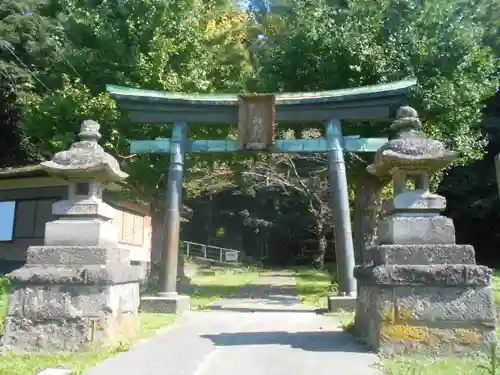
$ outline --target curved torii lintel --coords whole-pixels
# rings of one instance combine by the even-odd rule
[[[341,120],[368,120],[387,119],[392,117],[394,109],[405,102],[409,94],[416,86],[418,81],[414,78],[394,82],[354,88],[316,92],[282,93],[275,94],[276,112],[276,122],[306,122],[323,121],[333,118]],[[162,124],[178,121],[185,121],[189,123],[218,124],[236,124],[238,120],[238,94],[188,94],[136,89],[127,87],[107,85],[106,89],[122,108],[127,111],[132,121],[137,123]]]

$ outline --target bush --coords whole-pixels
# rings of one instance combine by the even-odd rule
[[[6,277],[0,277],[0,300],[3,295],[8,293],[10,286],[10,280]]]
[[[10,286],[10,281],[8,278],[4,277],[0,277],[0,338],[3,334],[4,324],[4,318],[6,306],[7,298],[7,294],[9,290]]]

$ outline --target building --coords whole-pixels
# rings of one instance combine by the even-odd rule
[[[67,182],[49,175],[40,165],[33,165],[17,168],[0,169],[0,274],[9,272],[21,266],[25,262],[27,247],[35,245],[43,245],[45,223],[56,219],[52,214],[52,203],[67,198]],[[114,184],[105,186],[104,195],[104,200],[115,209],[116,215],[113,222],[118,228],[119,236],[119,241],[122,247],[130,250],[132,263],[145,266],[147,270],[151,259],[152,224],[148,206],[122,200],[119,193],[122,187]]]

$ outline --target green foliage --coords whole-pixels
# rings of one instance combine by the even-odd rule
[[[495,0],[476,1],[473,7],[466,1],[439,0],[430,2],[416,2],[412,0],[383,0],[368,2],[361,0],[347,0],[343,6],[333,6],[326,0],[295,0],[284,17],[286,21],[273,37],[274,42],[260,52],[260,67],[259,75],[260,89],[264,91],[304,91],[345,88],[391,81],[415,75],[419,81],[419,89],[414,95],[412,104],[421,112],[428,135],[443,140],[462,154],[462,162],[481,156],[485,141],[479,127],[480,113],[484,100],[496,92],[498,62],[490,48],[481,42],[489,36],[500,6]],[[348,133],[366,135],[381,135],[381,127],[375,127],[371,124],[352,124],[346,129]]]
[[[169,1],[136,0],[92,2],[75,0],[61,3],[58,16],[64,29],[64,60],[53,62],[51,70],[40,76],[44,82],[50,82],[51,88],[39,95],[31,95],[27,100],[23,124],[26,131],[47,155],[69,146],[82,120],[91,118],[101,122],[105,148],[119,158],[123,168],[130,176],[129,180],[137,187],[134,192],[147,201],[159,201],[160,185],[168,168],[168,157],[155,155],[128,157],[130,139],[148,139],[170,136],[170,126],[134,125],[118,111],[114,102],[103,90],[106,83],[160,90],[190,92],[241,91],[251,68],[248,62],[248,55],[241,42],[245,35],[246,18],[241,16],[232,6],[232,2],[186,0],[173,2]],[[190,138],[227,138],[229,128],[193,126],[190,130]],[[203,169],[210,163],[206,156],[188,155],[186,162],[188,168],[187,179],[192,168]]]
[[[487,364],[479,364],[478,367],[480,369],[486,370],[486,371],[488,375],[499,375],[500,371],[498,364],[498,354],[497,350],[498,344],[496,341],[491,344],[488,358],[489,360]]]
[[[9,292],[10,286],[10,280],[6,277],[0,277],[0,297],[4,296],[5,295]]]
[[[8,294],[10,287],[10,281],[8,278],[4,277],[0,277],[0,339],[3,334],[4,326],[4,320],[6,308]]]
[[[0,122],[2,125],[2,132],[3,136],[0,140],[0,168],[9,167],[20,165],[40,159],[37,151],[26,137],[24,132],[19,123],[21,112],[21,108],[17,100],[18,96],[16,93],[16,84],[3,77],[0,77]]]
[[[35,82],[43,87],[43,83],[38,78],[38,72],[48,69],[50,62],[58,56],[58,49],[59,31],[57,22],[47,16],[49,9],[47,0],[28,0],[20,2],[16,0],[3,0],[0,4],[0,120],[3,136],[0,142],[0,167],[15,166],[39,160],[40,156],[27,137],[19,123],[21,112],[19,101],[29,92],[34,89]]]
[[[0,4],[0,50],[0,75],[20,85],[23,92],[28,89],[34,88],[35,84],[44,85],[38,77],[38,73],[49,71],[53,61],[60,57],[60,51],[62,36],[62,30],[59,23],[53,16],[53,5],[51,0],[3,0]]]
[[[498,183],[495,171],[495,156],[500,153],[500,92],[495,97],[491,98],[485,111],[484,127],[489,141],[484,158],[473,162],[468,165],[456,167],[446,173],[439,187],[439,193],[447,197],[447,210],[445,214],[454,220],[457,234],[457,243],[469,243],[475,246],[478,263],[496,266],[500,260],[499,253],[495,250],[500,244],[500,237],[498,233],[498,227],[495,223],[500,219],[500,204]]]
[[[163,185],[169,162],[166,155],[128,155],[130,140],[170,137],[170,126],[134,125],[118,110],[114,101],[103,90],[107,83],[150,89],[191,92],[238,92],[248,87],[257,91],[296,91],[344,88],[390,81],[416,75],[420,84],[411,101],[420,112],[428,134],[444,141],[461,153],[463,163],[481,157],[486,141],[484,129],[480,125],[483,100],[493,94],[497,85],[498,62],[491,48],[498,48],[498,20],[500,16],[500,3],[493,0],[441,0],[422,2],[411,0],[285,0],[271,1],[271,12],[262,12],[266,7],[263,1],[251,2],[260,15],[250,18],[230,0],[181,0],[177,1],[131,0],[3,0],[0,4],[0,33],[3,45],[0,49],[0,73],[16,84],[16,95],[26,104],[22,120],[23,129],[13,128],[17,138],[7,143],[17,143],[17,139],[32,140],[47,158],[74,140],[81,121],[91,118],[101,122],[104,147],[118,158],[124,170],[129,173],[133,196],[148,202],[156,202],[154,208],[161,209]],[[187,170],[185,184],[188,197],[229,188],[252,197],[252,188],[241,172],[250,166],[245,156],[188,154],[186,158]],[[283,233],[297,231],[291,223],[295,217],[288,212],[286,221],[281,213],[296,210],[303,217],[304,206],[290,203],[296,198],[267,185],[258,193],[272,195],[274,211],[262,204],[258,211],[234,211],[247,224],[271,237],[267,229],[281,227]],[[366,136],[382,136],[388,133],[388,124],[346,123],[345,133]],[[234,138],[234,131],[227,127],[196,126],[190,128],[190,138]],[[490,195],[475,206],[483,208],[491,203]],[[308,227],[309,216],[295,226]],[[451,185],[464,185],[463,179],[455,179]],[[262,31],[266,38],[256,40],[255,35]],[[464,188],[462,196],[472,197]],[[267,159],[259,158],[261,164],[269,163]]]

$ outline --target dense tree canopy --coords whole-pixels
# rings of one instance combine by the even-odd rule
[[[31,97],[26,108],[23,124],[26,130],[43,150],[50,153],[67,146],[73,139],[80,122],[86,118],[94,118],[102,124],[107,149],[119,157],[144,200],[155,201],[158,183],[162,180],[168,166],[168,158],[155,156],[133,157],[127,158],[130,139],[147,139],[169,136],[170,126],[139,126],[131,124],[117,109],[113,100],[104,91],[106,83],[149,89],[190,92],[240,91],[250,70],[243,42],[246,18],[233,7],[232,2],[202,1],[196,0],[172,1],[128,0],[124,1],[81,1],[61,2],[61,24],[64,28],[64,60],[55,62],[49,72],[40,76],[51,83],[51,88],[40,95],[36,94]],[[191,127],[189,136],[197,138],[201,136],[220,137],[227,136],[227,129]],[[191,154],[187,164],[192,166],[204,161]]]
[[[487,134],[483,125],[481,111],[485,104],[485,100],[495,93],[498,83],[498,60],[491,41],[497,31],[494,27],[500,8],[498,3],[490,0],[478,1],[471,7],[470,2],[442,0],[431,2],[417,2],[409,0],[385,0],[370,2],[359,0],[337,1],[315,0],[309,1],[291,0],[274,12],[268,12],[261,22],[266,41],[254,50],[258,61],[254,83],[258,91],[309,91],[344,88],[392,81],[412,76],[418,77],[419,87],[410,101],[419,111],[428,135],[439,139],[461,154],[461,164],[481,158],[487,141]],[[368,177],[364,170],[372,155],[364,155],[364,159],[353,157],[349,159],[351,192],[357,184],[354,233],[363,232],[356,244],[358,249],[361,241],[374,241],[363,237],[377,222],[368,208],[380,203],[379,193],[380,185]],[[344,123],[344,133],[366,136],[388,135],[388,124],[365,123]],[[321,124],[297,124],[296,131],[308,125],[322,131]],[[273,157],[263,157],[265,164],[272,164]],[[308,171],[302,171],[302,178],[307,176]]]
[[[443,140],[463,155],[463,161],[479,157],[482,153],[485,142],[479,127],[484,101],[495,93],[498,85],[498,61],[493,50],[482,42],[489,37],[500,8],[498,2],[491,0],[476,1],[474,7],[467,1],[442,0],[417,2],[410,0],[384,0],[367,2],[362,0],[346,0],[343,6],[331,6],[328,0],[296,0],[284,16],[286,22],[273,34],[269,35],[272,41],[268,47],[261,50],[261,68],[259,73],[262,91],[305,91],[351,87],[392,81],[415,75],[419,81],[419,90],[414,97],[413,104],[421,113],[428,134]],[[352,131],[380,134],[381,129],[371,126],[353,126]]]
[[[22,108],[21,103],[27,94],[33,92],[37,86],[42,90],[45,86],[37,76],[40,71],[46,71],[58,54],[58,30],[57,22],[49,16],[50,10],[46,1],[40,0],[20,1],[12,0],[5,0],[0,3],[0,124],[2,124],[2,134],[0,152],[0,167],[14,166],[29,162],[33,162],[40,159],[39,153],[27,137],[25,132],[20,126]],[[34,15],[31,9],[38,9]]]
[[[3,165],[12,165],[39,158],[38,154],[48,157],[72,142],[82,120],[90,118],[101,122],[105,148],[117,157],[130,176],[133,197],[148,202],[161,211],[163,189],[159,189],[166,175],[169,159],[164,155],[129,155],[129,140],[170,137],[170,126],[133,125],[104,90],[105,83],[169,91],[197,92],[282,91],[307,91],[344,88],[387,82],[413,76],[418,77],[419,87],[411,100],[420,113],[428,135],[442,140],[461,154],[460,164],[474,166],[475,182],[469,180],[471,170],[466,167],[449,172],[440,189],[450,196],[450,204],[470,199],[471,211],[450,207],[453,218],[470,215],[477,220],[494,217],[492,207],[498,206],[491,161],[498,148],[498,120],[483,121],[482,110],[488,98],[493,96],[498,86],[498,29],[500,17],[500,2],[493,0],[445,0],[425,1],[403,0],[299,0],[249,1],[244,9],[234,0],[3,0],[0,4],[0,83],[2,123],[9,128],[5,141],[11,147],[2,147]],[[307,236],[317,237],[319,248],[331,237],[331,231],[319,230],[329,219],[327,186],[327,177],[302,160],[261,155],[251,160],[236,155],[187,155],[186,198],[203,197],[191,201],[201,218],[219,216],[221,221],[206,229],[210,233],[230,233],[221,229],[224,225],[286,248],[288,252],[282,259],[293,257],[288,249],[300,249]],[[367,207],[380,198],[374,192],[380,187],[371,183],[362,172],[371,155],[362,158],[348,157],[351,198],[358,185],[356,207]],[[344,123],[344,133],[366,136],[389,136],[388,124],[362,123]],[[190,127],[190,138],[234,138],[234,128],[200,125]],[[293,129],[297,137],[306,128],[321,135],[321,124],[297,124]],[[235,199],[240,203],[227,206],[217,198],[208,198],[220,192],[220,197]],[[370,226],[358,219],[354,220],[358,229]],[[283,173],[284,168],[295,169],[297,173]],[[283,189],[283,180],[294,189]],[[374,217],[369,212],[362,212],[364,217]],[[487,157],[482,159],[488,140]],[[364,199],[359,191],[369,192]]]

